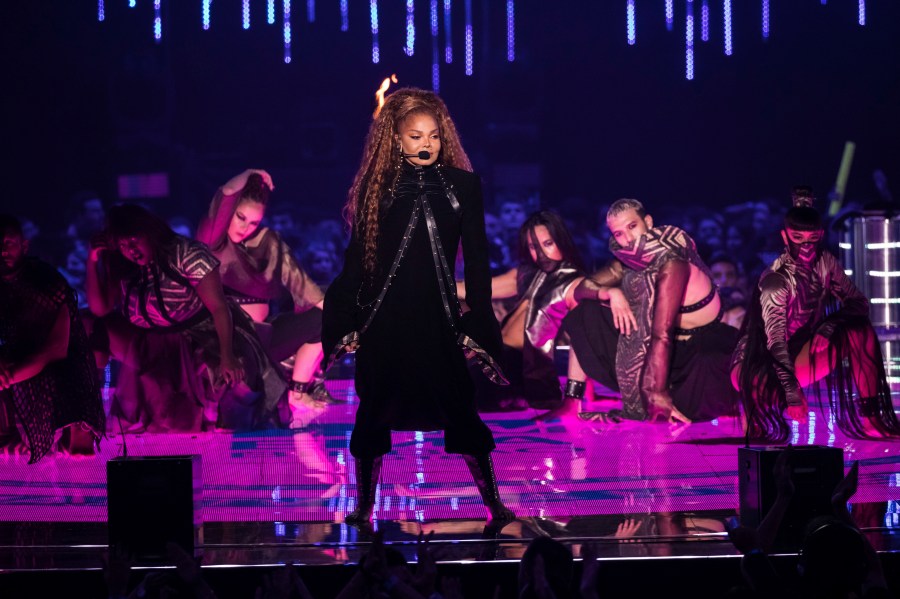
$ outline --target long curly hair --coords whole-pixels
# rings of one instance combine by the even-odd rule
[[[381,211],[390,205],[384,201],[396,184],[402,160],[400,143],[398,137],[400,124],[412,115],[425,114],[435,119],[440,130],[441,148],[438,160],[441,164],[472,172],[471,163],[462,147],[459,135],[443,100],[436,93],[416,88],[402,88],[388,96],[377,118],[372,122],[367,136],[362,160],[349,192],[344,211],[344,217],[363,249],[363,268],[370,277],[376,270]]]

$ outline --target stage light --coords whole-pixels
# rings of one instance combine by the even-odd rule
[[[687,0],[686,5],[686,29],[685,34],[686,38],[686,80],[694,80],[694,25],[693,0]]]
[[[154,38],[157,44],[161,41],[162,35],[161,1],[162,0],[154,0]]]
[[[406,0],[406,39],[405,52],[407,56],[413,56],[414,52],[415,39],[414,4],[414,0]]]
[[[708,0],[703,0],[701,8],[701,40],[705,42],[709,42],[709,7]]]
[[[432,48],[432,89],[438,94],[440,87],[440,71],[439,44],[438,35],[439,31],[438,16],[439,9],[438,0],[430,0],[430,28]]]
[[[275,0],[267,0],[267,23],[271,25],[275,23]]]
[[[674,27],[674,0],[665,0],[665,14],[667,30],[672,31]]]
[[[242,21],[243,29],[248,30],[250,27],[250,0],[243,0]]]
[[[201,8],[202,28],[207,31],[210,27],[210,21],[211,19],[210,14],[211,4],[212,0],[203,0]]]
[[[733,54],[732,32],[732,11],[731,0],[723,0],[724,20],[724,39],[725,55],[730,56]]]
[[[464,4],[465,20],[465,74],[470,77],[473,73],[474,54],[473,47],[473,32],[472,19],[471,0],[465,0]]]
[[[136,0],[129,0],[129,7],[132,8],[136,7]]]
[[[452,37],[451,33],[452,31],[452,0],[443,0],[444,16],[444,28],[445,42],[444,55],[445,63],[450,64],[453,60]]]
[[[378,22],[378,9],[377,0],[370,0],[370,17],[372,37],[373,38],[372,45],[372,62],[377,64],[380,60],[380,54],[378,36],[379,27]]]
[[[349,27],[348,2],[348,0],[340,0],[341,27],[341,31],[348,31]]]
[[[512,63],[515,59],[515,9],[514,0],[507,0],[506,6],[507,12],[507,60]]]
[[[291,0],[283,0],[283,33],[284,55],[284,63],[291,63],[291,20]]]
[[[770,20],[769,0],[762,0],[762,37],[768,40],[770,31],[770,27],[769,18]]]
[[[865,26],[866,22],[866,9],[865,0],[858,0],[858,22],[860,26]]]
[[[635,5],[635,0],[627,0],[626,7],[626,25],[627,41],[628,45],[635,45],[636,41]]]

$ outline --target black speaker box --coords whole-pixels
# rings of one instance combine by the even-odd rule
[[[199,455],[117,458],[107,461],[108,536],[110,548],[122,549],[139,562],[160,562],[166,559],[166,542],[175,542],[190,555],[195,555],[202,542],[202,489],[201,460]]]
[[[776,549],[795,549],[800,546],[807,523],[814,517],[833,514],[830,500],[833,490],[844,477],[843,450],[839,448],[815,446],[792,447],[792,478],[795,488],[795,492],[787,510],[775,541]],[[774,503],[777,493],[773,471],[776,460],[786,447],[743,447],[738,449],[738,468],[741,524],[756,528],[764,518]]]

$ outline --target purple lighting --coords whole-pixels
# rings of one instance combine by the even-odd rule
[[[439,92],[440,86],[440,71],[439,46],[438,35],[439,31],[438,18],[438,10],[439,12],[438,0],[430,0],[430,28],[432,48],[432,87],[435,92]]]
[[[415,29],[414,12],[415,8],[414,3],[415,0],[406,0],[406,41],[405,52],[407,56],[413,56],[414,52],[415,38]]]
[[[451,34],[452,30],[452,21],[451,17],[452,11],[452,0],[443,0],[444,16],[444,23],[445,45],[444,54],[445,63],[450,64],[453,60],[452,38]]]
[[[732,32],[732,13],[731,0],[723,0],[724,18],[724,39],[725,55],[730,56],[733,54]]]
[[[694,80],[694,25],[693,0],[687,0],[686,5],[686,29],[685,33],[686,37],[686,80]]]
[[[465,0],[464,4],[465,20],[465,74],[470,77],[473,73],[474,54],[473,47],[473,32],[472,19],[471,0]]]
[[[866,22],[866,9],[865,0],[858,0],[858,24],[861,26],[865,26]]]
[[[315,0],[307,0],[307,20],[311,23],[315,22]]]
[[[665,0],[665,14],[667,30],[672,31],[674,27],[674,0]]]
[[[636,41],[635,5],[635,0],[627,0],[626,7],[626,25],[627,41],[628,45],[635,45]]]
[[[162,0],[154,0],[154,38],[157,44],[161,41],[162,35],[161,1]]]
[[[762,0],[762,36],[765,40],[769,38],[770,28],[770,11],[769,0]]]
[[[708,0],[703,0],[701,8],[701,40],[705,42],[709,42],[709,9]]]
[[[98,11],[97,17],[100,22],[105,21],[105,9],[104,0],[98,0]]]
[[[242,20],[243,28],[246,30],[250,28],[250,0],[243,0]]]
[[[507,0],[507,60],[512,63],[515,59],[515,9],[514,0]]]
[[[378,37],[379,26],[378,21],[378,9],[377,0],[370,0],[370,16],[371,30],[373,39],[372,46],[372,62],[378,64],[380,59],[380,53]]]
[[[348,31],[349,27],[348,1],[349,0],[340,0],[341,27],[341,31]]]
[[[283,0],[283,34],[284,56],[284,63],[291,63],[291,24],[290,20],[291,16],[291,0]]]

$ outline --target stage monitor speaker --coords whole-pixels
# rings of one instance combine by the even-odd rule
[[[775,541],[776,549],[794,549],[799,548],[806,525],[814,517],[833,514],[830,500],[833,490],[844,477],[843,450],[839,448],[815,446],[792,447],[792,478],[795,488],[795,492],[787,510]],[[738,465],[741,524],[755,528],[760,524],[774,503],[777,493],[773,471],[776,460],[786,447],[740,447],[738,451]]]
[[[179,545],[190,555],[195,555],[202,542],[202,490],[201,459],[199,455],[117,458],[107,461],[108,536],[110,548],[120,548],[139,562],[162,562],[167,558],[166,543],[171,541]]]

